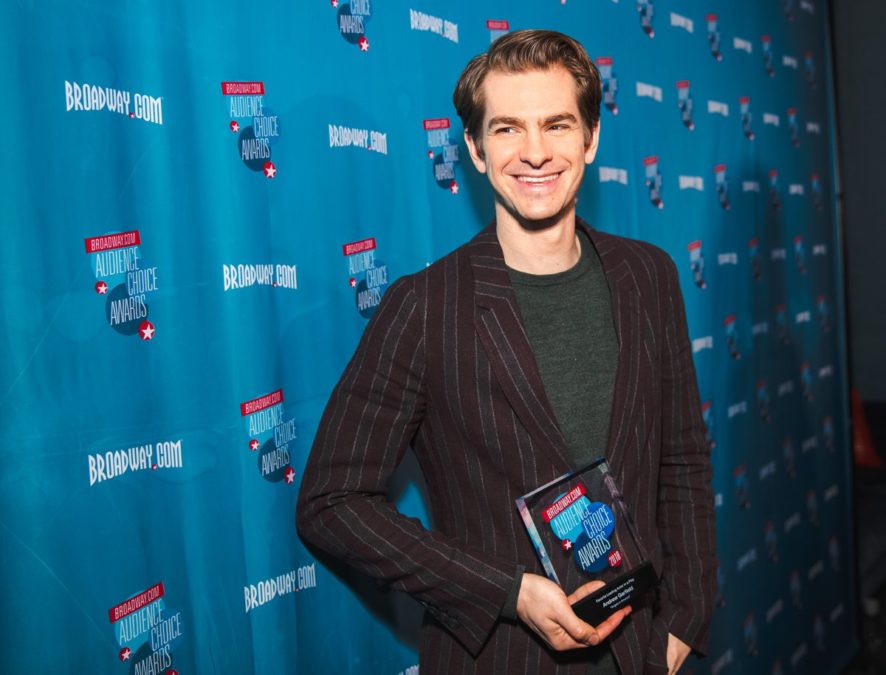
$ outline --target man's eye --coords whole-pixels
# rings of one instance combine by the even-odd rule
[[[549,129],[555,131],[564,131],[570,129],[569,125],[564,123],[558,123],[550,125]]]
[[[504,127],[498,127],[494,129],[494,133],[499,134],[510,134],[516,132],[516,128],[511,126],[506,126]]]

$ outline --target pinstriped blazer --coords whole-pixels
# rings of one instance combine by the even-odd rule
[[[337,556],[391,588],[408,592],[426,606],[420,645],[420,666],[425,673],[585,673],[584,650],[553,653],[523,623],[504,620],[499,615],[519,565],[544,575],[514,505],[515,498],[571,469],[562,435],[547,397],[523,325],[493,225],[469,242],[422,271],[400,279],[390,286],[325,408],[303,476],[297,511],[297,526],[304,539]],[[611,295],[619,346],[607,459],[624,492],[661,583],[656,605],[636,609],[609,640],[623,675],[666,673],[666,633],[673,633],[701,653],[705,649],[715,587],[715,538],[709,450],[705,437],[677,273],[668,255],[651,245],[586,229],[600,257]],[[400,514],[385,496],[387,480],[411,444],[426,479],[434,531]],[[558,574],[568,590],[580,585],[577,567],[563,558]]]

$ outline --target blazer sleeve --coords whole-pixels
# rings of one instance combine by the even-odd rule
[[[661,591],[661,609],[655,620],[659,625],[652,628],[674,634],[699,654],[706,649],[716,587],[716,545],[710,448],[705,436],[691,347],[687,329],[684,305],[674,262],[664,253],[664,270],[660,284],[661,303],[664,313],[664,336],[661,401],[662,409],[662,439],[658,494],[658,528],[664,556]]]
[[[503,561],[438,532],[426,530],[418,520],[402,515],[385,495],[388,480],[421,425],[427,400],[424,382],[424,303],[419,300],[414,276],[399,280],[389,287],[326,406],[302,479],[295,520],[302,538],[380,581],[382,585],[411,594],[474,655],[478,653],[494,628],[516,574],[516,564]]]

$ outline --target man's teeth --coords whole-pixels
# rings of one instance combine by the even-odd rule
[[[518,180],[522,182],[533,183],[542,183],[549,182],[557,178],[559,174],[552,174],[554,175],[542,176],[518,176]]]

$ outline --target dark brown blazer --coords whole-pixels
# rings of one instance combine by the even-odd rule
[[[394,589],[408,592],[427,608],[421,636],[420,667],[424,673],[584,673],[583,650],[554,654],[523,623],[499,618],[518,566],[544,575],[514,505],[515,498],[573,468],[565,454],[565,443],[548,401],[520,316],[493,225],[469,242],[421,272],[400,279],[389,288],[326,407],[302,481],[296,522],[302,537]],[[666,673],[665,650],[667,632],[673,633],[701,653],[705,648],[715,586],[715,537],[710,465],[677,271],[666,253],[649,244],[588,230],[610,286],[619,350],[607,458],[633,512],[641,538],[661,579],[658,607],[637,609],[612,638],[612,648],[623,674]],[[433,532],[399,513],[385,496],[388,479],[411,443],[427,481]],[[568,589],[579,586],[577,567],[562,560],[558,574]]]

